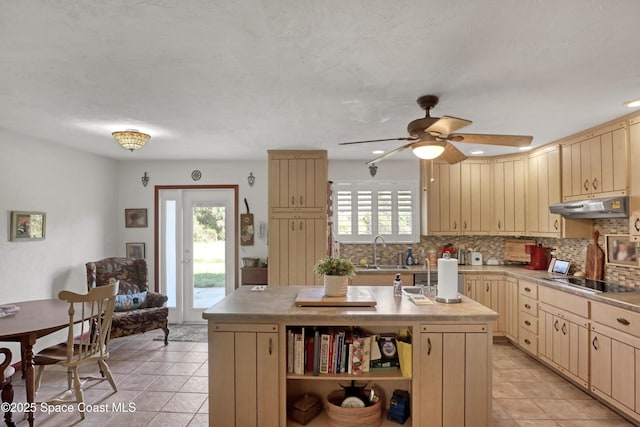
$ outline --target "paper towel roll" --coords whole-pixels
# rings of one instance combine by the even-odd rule
[[[437,295],[438,299],[449,300],[458,299],[458,260],[453,258],[446,259],[441,257],[438,261],[438,286]]]

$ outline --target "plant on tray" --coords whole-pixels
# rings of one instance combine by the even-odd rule
[[[342,258],[330,257],[326,257],[319,260],[314,267],[314,273],[318,275],[322,275],[324,279],[325,296],[343,296],[347,294],[348,280],[356,274],[356,268],[352,261]]]

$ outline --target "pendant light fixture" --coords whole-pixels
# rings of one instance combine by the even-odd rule
[[[114,132],[112,134],[113,136],[122,147],[131,151],[132,152],[140,148],[150,139],[150,135],[143,133],[133,129],[127,129],[129,130]]]

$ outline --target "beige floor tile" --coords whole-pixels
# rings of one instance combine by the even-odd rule
[[[559,425],[556,421],[552,420],[517,420],[517,424],[515,424],[519,427],[559,427]]]
[[[153,382],[157,380],[157,375],[144,374],[132,373],[125,379],[117,384],[119,390],[144,390],[148,388]]]
[[[508,419],[550,419],[550,417],[537,405],[531,400],[527,399],[494,399],[494,402],[498,401],[503,407]]]
[[[585,392],[581,390],[574,385],[570,383],[565,381],[566,382],[560,382],[550,383],[549,385],[552,389],[555,397],[556,397],[568,400],[579,400],[584,399],[591,400],[595,400]]]
[[[582,411],[568,401],[563,399],[535,399],[533,400],[545,413],[549,414],[549,418],[556,419],[572,420],[589,419],[589,415]]]
[[[162,412],[178,412],[195,414],[208,396],[204,393],[182,393],[180,392],[173,395],[161,409]]]
[[[588,415],[590,419],[606,420],[617,419],[621,419],[622,417],[607,407],[603,404],[593,399],[584,399],[580,400],[570,400],[571,404],[578,408],[581,411]]]
[[[208,396],[203,403],[198,411],[199,414],[208,414],[209,412],[209,401]]]
[[[559,421],[558,424],[561,427],[630,427],[634,426],[634,424],[621,420],[570,420],[566,421]]]
[[[112,427],[120,427],[124,426],[129,427],[143,427],[149,425],[149,422],[156,416],[157,412],[145,412],[136,410],[135,412],[131,413],[119,413],[114,416],[105,426]]]
[[[494,417],[492,426],[495,427],[518,427],[518,425],[516,421],[515,420],[511,420],[495,418]]]
[[[179,391],[190,377],[186,375],[173,375],[169,376],[158,376],[156,380],[146,389],[149,391],[170,391],[175,392]]]
[[[188,426],[191,427],[207,427],[209,424],[208,414],[196,414],[189,424]]]
[[[144,411],[148,411],[159,412],[170,400],[175,393],[173,392],[161,392],[145,391],[135,398],[134,402],[137,410]]]
[[[201,376],[208,377],[208,362],[204,362],[200,367],[193,375],[196,376]]]
[[[184,385],[180,390],[180,392],[187,393],[208,393],[208,377],[198,377],[194,376],[189,378]]]
[[[518,386],[512,383],[508,382],[503,382],[499,383],[495,383],[493,386],[493,398],[522,398],[526,397],[522,392]]]
[[[166,375],[192,375],[201,367],[201,363],[184,363],[176,362],[163,373]]]
[[[149,374],[153,374],[158,375],[164,372],[173,365],[173,362],[163,362],[149,361],[139,365],[138,369],[134,372],[138,373]]]
[[[561,397],[557,394],[556,390],[553,386],[553,384],[549,384],[540,382],[529,382],[527,383],[514,383],[514,386],[520,391],[523,396],[522,397],[531,399],[538,398]]]
[[[162,412],[164,413],[159,413],[153,418],[149,424],[149,426],[158,427],[169,427],[188,426],[191,421],[194,417],[194,414],[180,413],[166,413]]]

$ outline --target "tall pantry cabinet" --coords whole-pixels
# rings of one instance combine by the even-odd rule
[[[629,208],[630,212],[629,225],[630,237],[632,241],[640,242],[640,168],[636,167],[630,167],[630,196],[629,200],[630,204]],[[629,125],[630,159],[637,161],[640,157],[640,116],[635,116],[629,120]]]
[[[326,256],[328,236],[327,222],[327,197],[328,167],[327,152],[323,150],[268,150],[269,191],[268,198],[269,229],[268,244],[268,285],[320,285],[321,278],[314,275],[313,266],[321,258]]]

